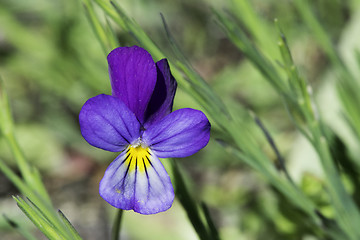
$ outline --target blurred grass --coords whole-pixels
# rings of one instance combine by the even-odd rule
[[[345,58],[345,66],[359,66],[353,49],[359,49],[358,40],[349,45],[346,40],[350,38],[357,39],[359,19],[359,4],[355,1],[321,1],[309,2],[310,9],[320,21],[321,25],[329,39],[313,32],[309,23],[304,20],[298,1],[193,1],[180,1],[121,1],[121,6],[150,36],[166,55],[176,59],[166,38],[159,12],[163,14],[171,34],[190,62],[232,112],[245,116],[243,105],[257,114],[271,133],[290,167],[289,171],[298,175],[301,188],[327,218],[335,217],[323,175],[311,167],[320,160],[316,157],[308,157],[311,149],[295,144],[301,137],[289,119],[281,98],[260,73],[230,41],[216,23],[211,7],[218,10],[229,9],[237,13],[233,18],[234,22],[250,30],[244,34],[270,59],[281,61],[281,56],[277,46],[277,31],[272,19],[278,18],[289,44],[294,60],[301,74],[314,88],[314,96],[330,93],[329,97],[337,103],[337,109],[329,105],[329,99],[317,100],[318,110],[326,112],[324,120],[345,144],[339,158],[343,161],[345,153],[350,155],[350,163],[355,163],[353,176],[357,180],[359,157],[353,158],[360,152],[358,139],[360,122],[356,88],[345,81],[338,83],[331,75],[344,76],[342,68],[343,53],[350,52],[350,57]],[[114,45],[111,40],[107,46],[102,46],[93,32],[80,1],[61,0],[49,1],[42,0],[22,1],[0,1],[0,73],[8,93],[16,124],[16,133],[25,154],[47,179],[61,182],[49,193],[54,196],[67,185],[78,180],[64,173],[66,166],[75,162],[74,152],[82,159],[73,171],[81,179],[90,179],[94,190],[84,202],[96,202],[97,182],[107,164],[113,160],[114,155],[88,147],[78,131],[77,115],[83,103],[89,98],[100,93],[111,93],[104,50]],[[196,198],[207,202],[223,239],[303,239],[310,236],[318,236],[313,227],[305,222],[305,214],[297,209],[279,192],[268,185],[264,178],[239,161],[234,161],[234,156],[224,151],[223,147],[212,141],[209,146],[194,156],[178,161],[188,172],[188,185]],[[181,208],[175,207],[170,214],[164,213],[159,216],[142,218],[133,213],[124,214],[123,235],[129,239],[168,239],[178,231],[170,226],[165,233],[161,227],[152,229],[152,219],[162,226],[167,219],[184,231],[181,239],[196,239],[194,234]],[[95,6],[94,12],[99,18],[99,26],[111,26],[121,45],[133,45],[138,43]],[[190,88],[184,80],[175,100],[175,108],[192,107],[201,109],[201,104],[188,92]],[[250,119],[244,119],[260,148],[271,160],[276,161],[276,157],[259,131],[249,125]],[[291,168],[291,152],[301,148],[295,159],[303,162],[305,172],[298,168]],[[4,144],[0,144],[1,158],[11,164],[12,159]],[[102,167],[93,171],[81,172],[87,161]],[[8,239],[20,239],[10,233],[5,221],[0,227]],[[62,203],[54,199],[65,213],[74,204],[70,201]],[[0,208],[2,213],[17,219],[14,209]],[[0,196],[3,201],[12,195],[7,191],[2,191]],[[272,62],[277,70],[282,70],[282,64]],[[141,233],[126,220],[144,229]],[[334,93],[340,84],[340,100]],[[75,223],[70,220],[75,225],[83,225],[79,218]],[[92,209],[87,209],[89,216],[95,218],[91,213]],[[343,171],[341,175],[348,176],[349,172]],[[333,45],[338,52],[332,53]],[[345,167],[339,164],[340,170]]]

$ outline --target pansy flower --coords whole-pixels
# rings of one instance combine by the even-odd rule
[[[110,52],[107,58],[109,66],[109,72],[112,90],[112,95],[101,94],[89,99],[82,108],[79,117],[81,132],[86,141],[93,146],[112,152],[120,152],[117,157],[106,170],[99,189],[101,197],[114,207],[126,210],[131,210],[143,214],[153,214],[164,211],[170,208],[174,199],[174,191],[169,177],[159,158],[178,158],[190,156],[207,145],[210,135],[210,124],[206,116],[201,111],[188,108],[180,109],[172,112],[173,101],[177,85],[176,81],[171,74],[167,60],[163,59],[155,63],[148,51],[136,46],[131,47],[119,47]]]

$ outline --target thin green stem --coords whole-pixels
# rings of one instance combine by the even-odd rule
[[[176,195],[185,210],[190,221],[198,235],[201,240],[215,240],[213,235],[209,231],[210,227],[206,226],[200,214],[199,209],[195,201],[191,196],[189,191],[187,188],[182,175],[176,163],[173,159],[169,159],[171,162],[175,183],[175,187]]]
[[[43,197],[45,201],[50,203],[51,201],[46,189],[40,177],[36,171],[36,170],[31,168],[29,164],[26,160],[24,155],[20,148],[20,147],[15,137],[13,132],[9,132],[11,133],[5,135],[5,138],[13,154],[17,164],[22,176],[27,184],[37,192]]]
[[[288,181],[296,187],[296,186],[287,169],[284,158],[283,158],[278,149],[273,138],[272,138],[270,134],[263,124],[261,120],[254,114],[252,113],[254,119],[256,123],[262,131],[267,140],[274,152],[277,157],[279,166],[281,171],[283,171],[284,174]]]
[[[118,209],[114,220],[112,231],[111,239],[114,240],[120,240],[120,236],[121,224],[123,216],[123,211],[122,209]]]

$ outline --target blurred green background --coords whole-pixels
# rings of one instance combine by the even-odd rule
[[[115,158],[116,154],[93,148],[83,140],[79,130],[77,117],[83,103],[89,98],[101,93],[110,94],[106,57],[86,17],[81,1],[65,0],[1,0],[0,5],[0,75],[9,96],[16,127],[16,134],[25,155],[33,165],[39,168],[56,208],[60,208],[74,225],[84,239],[108,239],[115,210],[98,196],[98,184],[108,164]],[[291,175],[304,191],[317,205],[328,218],[333,216],[328,197],[324,192],[322,171],[316,155],[308,143],[295,131],[281,99],[261,74],[228,39],[217,23],[211,9],[231,9],[233,1],[208,0],[156,1],[135,0],[119,2],[129,15],[136,20],[156,43],[167,53],[172,55],[159,13],[163,14],[171,32],[192,65],[229,107],[235,110],[243,106],[252,110],[260,117],[273,136],[281,152],[285,157]],[[191,157],[177,160],[188,177],[188,185],[197,200],[206,202],[223,239],[314,239],[311,228],[306,222],[298,221],[302,214],[291,208],[287,200],[264,181],[263,177],[232,157],[213,139],[206,148]],[[351,130],[346,124],[335,89],[335,78],[328,59],[299,15],[292,1],[284,0],[252,0],[251,3],[261,19],[265,22],[269,35],[263,42],[272,58],[279,56],[273,19],[277,18],[286,34],[294,59],[301,73],[313,88],[315,100],[326,122],[347,146],[349,155],[356,156],[360,151]],[[341,56],[352,71],[359,74],[358,63],[352,52],[360,45],[360,9],[357,1],[317,0],[311,2],[312,9],[337,47]],[[158,239],[198,239],[180,204],[176,200],[170,211],[152,216],[144,216],[131,212],[125,212],[121,239]],[[0,172],[0,212],[32,228],[32,223],[26,219],[11,198],[19,192]],[[195,101],[180,88],[175,99],[175,108],[191,107],[201,109]],[[12,230],[4,218],[0,218],[0,239],[23,239],[20,235]],[[122,46],[137,44],[130,35],[113,25],[116,36]],[[12,155],[4,142],[0,140],[0,157],[14,167]],[[259,136],[262,151],[266,152],[275,162],[276,157],[270,147]],[[357,187],[348,183],[350,193]],[[45,238],[38,232],[39,239]]]

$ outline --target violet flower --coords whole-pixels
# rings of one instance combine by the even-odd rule
[[[174,199],[174,193],[171,181],[159,158],[173,158],[186,157],[195,153],[207,145],[210,135],[210,124],[206,116],[200,111],[188,108],[172,111],[173,101],[177,85],[176,81],[171,74],[167,60],[163,59],[155,63],[147,51],[137,46],[116,48],[107,56],[112,92],[112,96],[103,94],[90,98],[82,107],[79,117],[81,132],[86,141],[93,146],[112,152],[121,152],[107,169],[103,178],[100,183],[100,196],[114,207],[126,210],[131,210],[143,214],[153,214],[164,211],[170,208]]]

